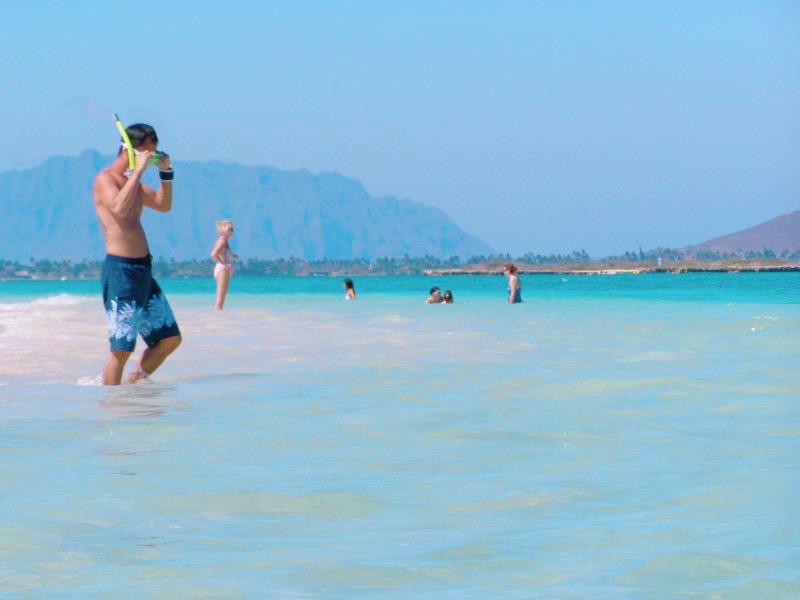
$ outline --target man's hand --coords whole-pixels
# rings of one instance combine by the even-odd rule
[[[160,152],[160,159],[158,162],[158,166],[159,170],[167,170],[171,169],[171,165],[170,158],[168,154],[164,152]]]
[[[153,155],[153,151],[145,150],[140,150],[136,152],[135,161],[135,167],[134,171],[140,173],[144,172],[148,165],[148,162]]]

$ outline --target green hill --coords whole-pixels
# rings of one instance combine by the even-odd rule
[[[775,256],[790,255],[800,252],[800,210],[774,218],[758,225],[733,233],[712,239],[687,249],[690,256],[705,253],[734,254],[744,255],[749,252],[762,253],[770,250]]]

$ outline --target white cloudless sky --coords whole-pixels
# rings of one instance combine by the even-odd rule
[[[111,116],[116,111],[125,123],[148,122],[158,129],[162,147],[177,160],[217,160],[292,170],[335,171],[361,181],[373,196],[393,195],[444,209],[458,225],[504,253],[564,253],[584,249],[595,257],[660,246],[676,248],[745,228],[800,208],[800,2],[791,0],[537,1],[336,0],[124,2],[0,1],[0,61],[2,141],[0,171],[31,168],[53,155],[76,155],[88,148],[113,153],[118,140]]]

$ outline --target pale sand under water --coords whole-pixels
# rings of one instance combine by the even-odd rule
[[[798,304],[748,301],[769,291],[731,293],[731,301],[701,300],[721,293],[716,281],[688,280],[692,299],[658,300],[624,290],[569,295],[536,286],[527,278],[526,304],[512,307],[457,280],[455,306],[424,306],[414,294],[370,293],[367,281],[357,303],[345,303],[338,294],[234,294],[222,314],[210,310],[210,297],[167,288],[186,342],[149,383],[109,389],[96,384],[106,349],[100,298],[57,293],[38,299],[0,299],[0,482],[0,593],[29,597],[464,597],[789,598],[798,597],[800,417],[797,410],[800,369]]]

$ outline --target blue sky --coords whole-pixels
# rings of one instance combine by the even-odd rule
[[[790,1],[469,1],[404,1],[136,2],[64,1],[0,2],[2,148],[0,170],[31,168],[52,155],[76,155],[89,147],[111,153],[118,139],[110,114],[117,111],[125,122],[146,121],[156,126],[163,146],[176,160],[217,160],[313,171],[335,171],[362,181],[371,195],[395,195],[444,209],[458,225],[505,253],[565,253],[583,248],[595,257],[660,246],[675,248],[748,227],[800,208],[800,2]]]

